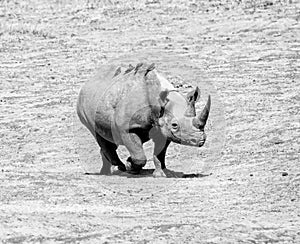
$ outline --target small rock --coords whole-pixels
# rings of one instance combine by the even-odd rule
[[[282,176],[287,176],[289,174],[286,172],[284,172],[283,171]]]
[[[274,144],[281,144],[285,142],[279,139],[275,140],[274,139]]]
[[[251,178],[253,175],[254,174],[250,174]]]

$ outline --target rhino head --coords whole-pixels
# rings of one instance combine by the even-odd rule
[[[185,98],[180,94],[176,91],[165,91],[161,93],[161,99],[165,104],[162,115],[159,120],[159,125],[163,134],[168,140],[185,145],[200,147],[204,145],[206,139],[206,135],[204,131],[205,126],[209,115],[211,103],[211,99],[209,94],[207,102],[202,112],[196,113],[195,104],[198,100],[200,96],[200,91],[197,86],[193,91],[189,92]]]

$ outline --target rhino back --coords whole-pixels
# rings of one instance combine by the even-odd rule
[[[109,139],[113,138],[114,142],[122,144],[120,140],[120,133],[127,133],[132,130],[137,129],[143,129],[146,134],[148,129],[149,131],[152,123],[151,118],[153,110],[153,105],[158,103],[159,90],[159,86],[150,80],[148,76],[146,79],[142,70],[139,74],[134,72],[127,74],[121,74],[117,77],[114,78],[111,87],[103,95],[103,99],[106,103],[99,103],[96,113],[96,131],[97,129],[103,133],[107,131],[115,134],[108,134]],[[112,132],[105,128],[106,124],[104,123],[109,120],[104,116],[106,111],[113,110],[110,127]]]
[[[140,128],[146,131],[150,129],[152,122],[153,114],[159,114],[159,109],[156,111],[159,106],[158,99],[161,89],[161,85],[154,72],[150,73],[146,76],[142,66],[138,72],[132,71],[127,73],[125,68],[118,68],[118,66],[104,66],[99,71],[97,75],[89,82],[81,90],[78,102],[78,113],[81,120],[95,136],[96,132],[111,142],[120,143],[119,138],[119,133],[129,132],[130,130]]]

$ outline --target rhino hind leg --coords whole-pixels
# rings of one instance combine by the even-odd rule
[[[119,158],[116,151],[117,147],[117,145],[113,143],[108,141],[102,137],[98,134],[96,134],[96,138],[97,142],[101,149],[100,148],[100,153],[102,158],[103,164],[100,174],[105,175],[110,175],[116,172],[113,171],[126,171],[126,167],[125,166]]]

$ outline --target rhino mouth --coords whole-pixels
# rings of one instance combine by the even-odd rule
[[[172,131],[170,131],[172,136],[172,141],[180,144],[181,142],[182,144],[182,139],[181,139],[175,135]]]
[[[199,140],[201,141],[193,139],[191,140],[183,141],[182,144],[185,145],[193,146],[198,147],[202,147],[204,145],[205,141],[206,140]]]
[[[198,147],[202,147],[204,144],[206,140],[205,139],[199,140],[195,139],[191,139],[185,140],[178,137],[171,131],[172,139],[172,141],[183,145],[186,145]]]

